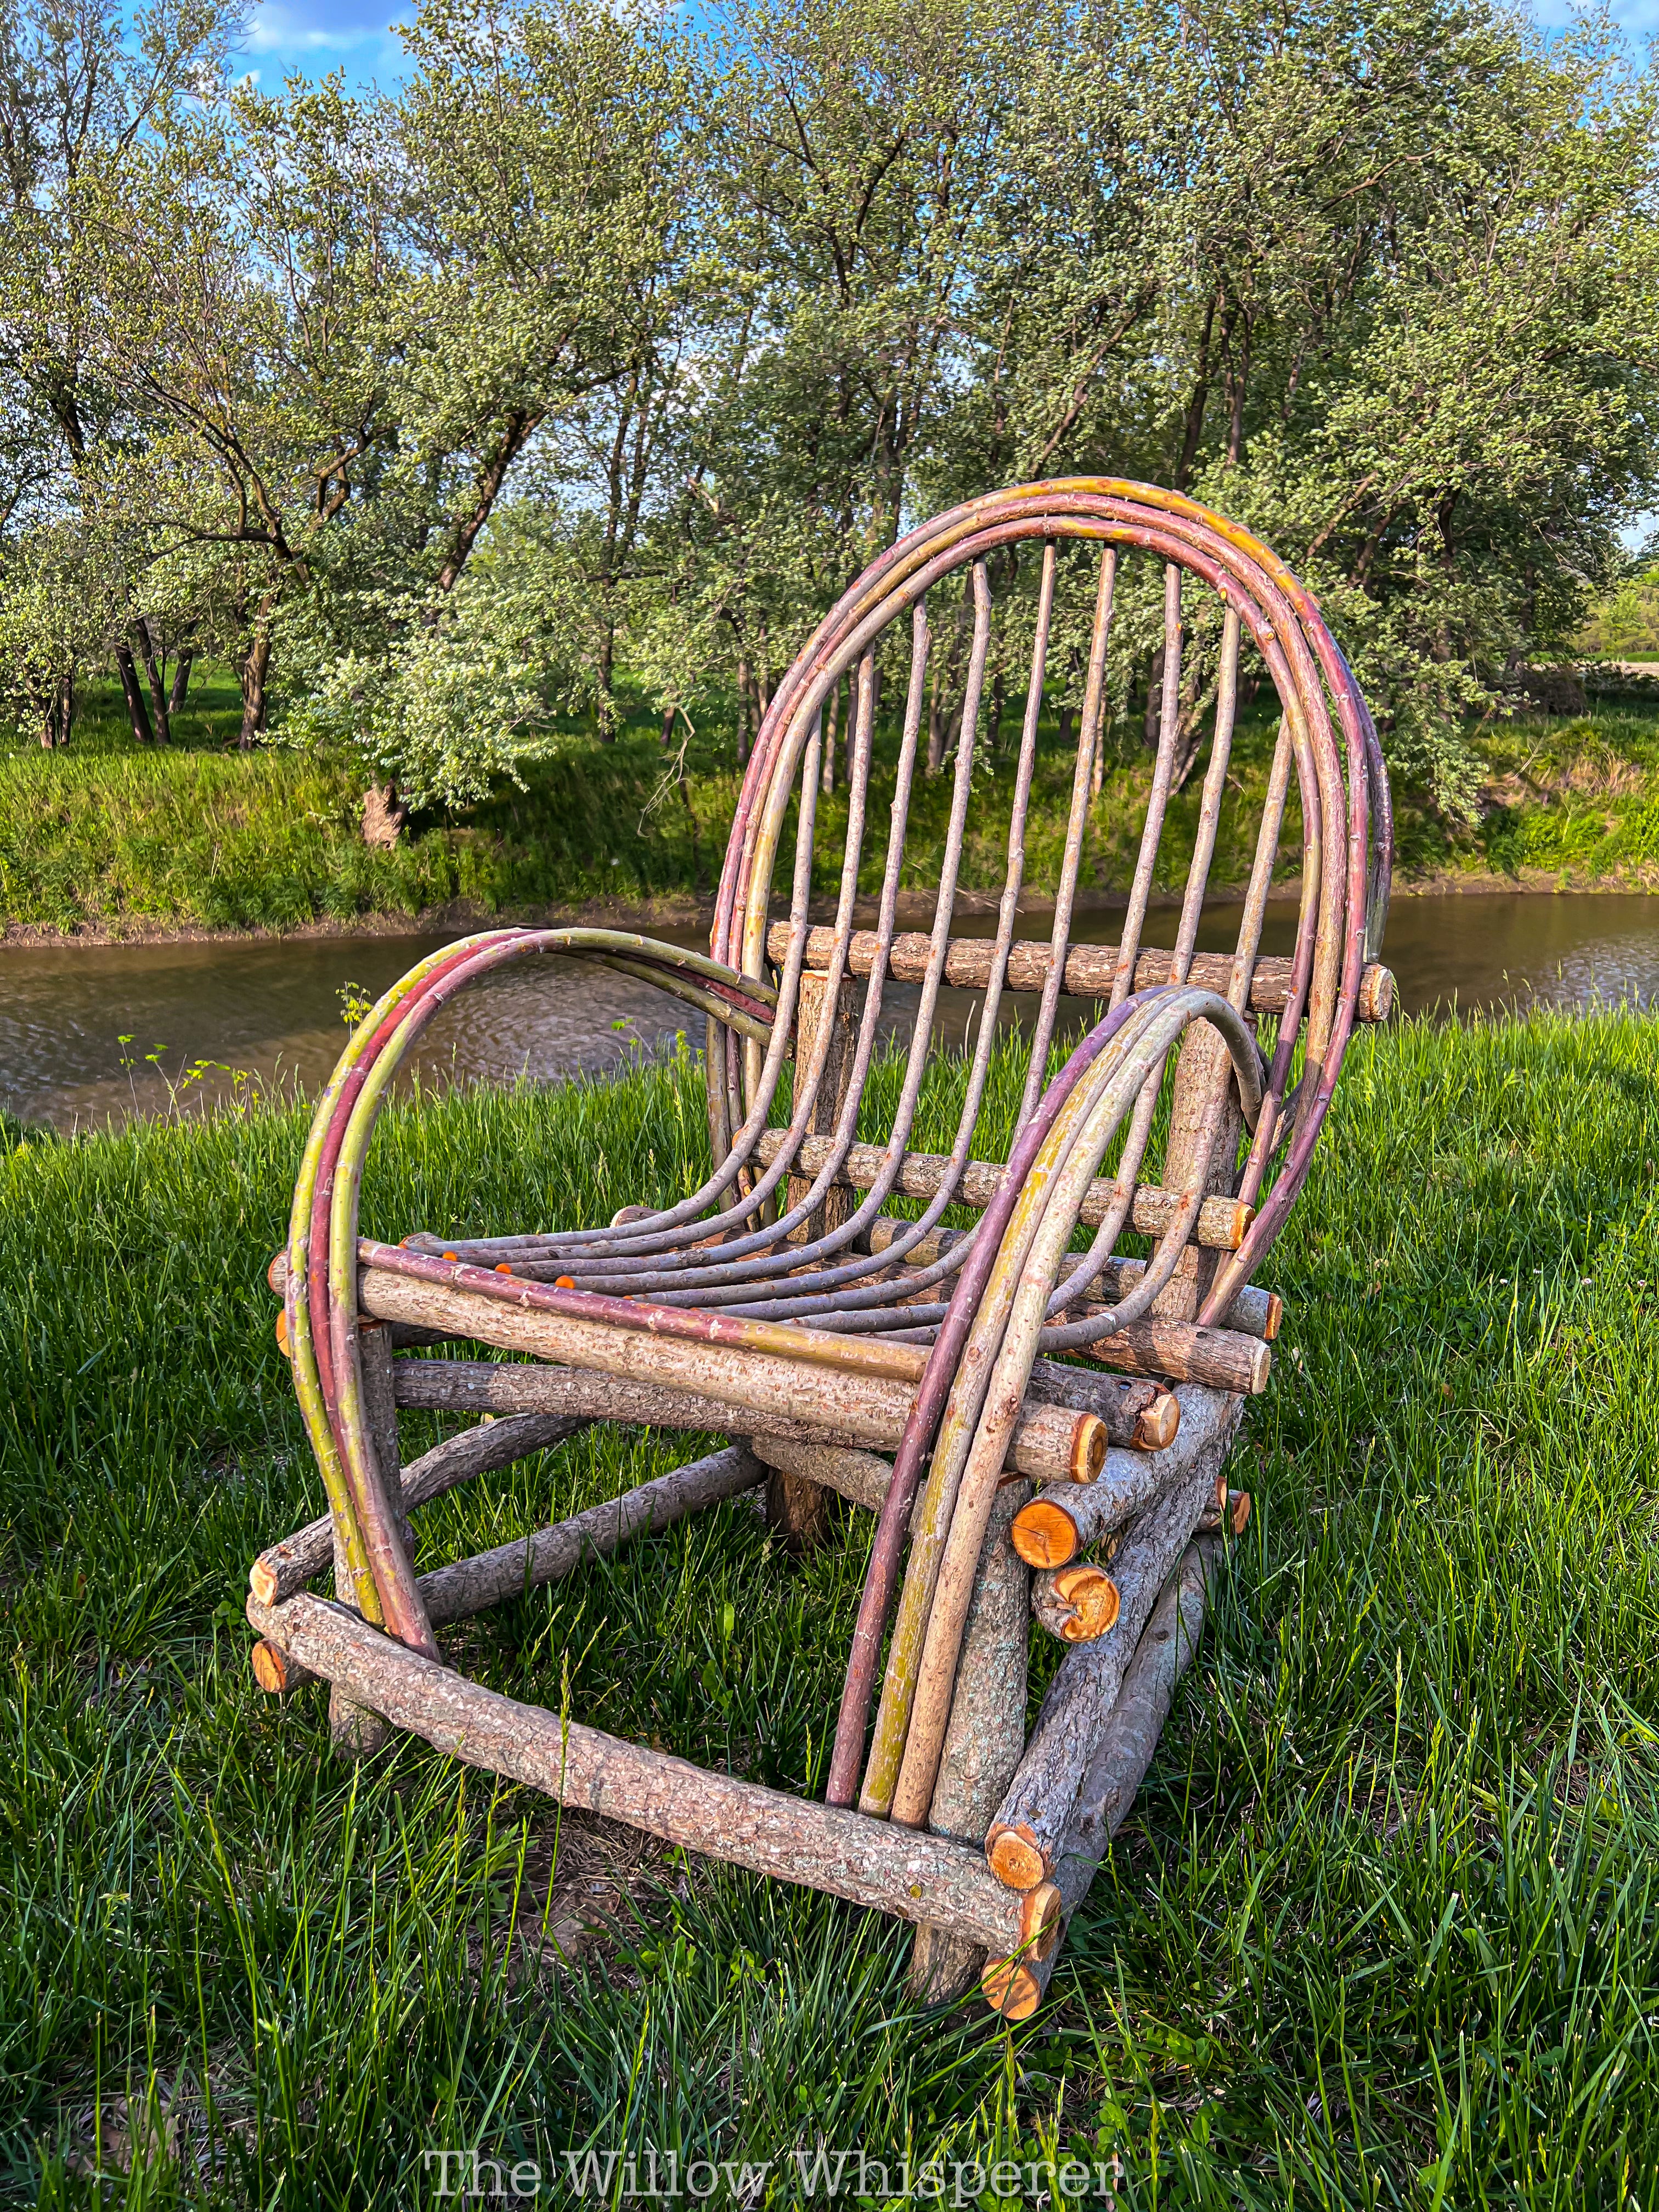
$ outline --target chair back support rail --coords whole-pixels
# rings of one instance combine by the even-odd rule
[[[392,986],[355,1032],[316,1109],[273,1281],[284,1298],[281,1334],[329,1502],[329,1522],[260,1557],[250,1601],[273,1687],[327,1673],[343,1735],[364,1748],[381,1711],[440,1741],[419,1716],[446,1675],[433,1624],[569,1570],[598,1540],[573,1523],[417,1580],[404,1514],[437,1490],[606,1419],[725,1429],[742,1441],[714,1475],[619,1502],[615,1539],[765,1480],[772,1516],[797,1543],[819,1530],[824,1491],[836,1488],[877,1516],[828,1769],[827,1809],[874,1827],[951,1836],[1027,1905],[919,1912],[874,1885],[796,1875],[918,1918],[917,1987],[945,1995],[988,1948],[987,1995],[1017,2017],[1040,2001],[1066,1913],[1133,1796],[1181,1667],[1162,1647],[1196,1634],[1214,1562],[1188,1547],[1201,1525],[1238,1514],[1220,1468],[1244,1395],[1265,1387],[1279,1306],[1251,1280],[1304,1184],[1354,1023],[1388,1014],[1393,981],[1378,964],[1393,852],[1388,784],[1370,714],[1312,599],[1265,546],[1182,495],[1106,478],[1026,485],[970,502],[903,537],[849,588],[778,685],[757,738],[732,822],[707,957],[608,929],[495,929],[441,949]],[[710,1172],[688,1197],[580,1229],[387,1244],[359,1235],[363,1160],[389,1086],[428,1021],[463,988],[505,966],[552,955],[592,960],[659,986],[705,1017]],[[1074,944],[1081,873],[1108,728],[1107,662],[1122,558],[1139,552],[1163,569],[1156,750],[1115,945]],[[996,573],[1009,578],[1028,544],[1038,562],[1002,878],[989,935],[954,937],[983,719]],[[1276,690],[1280,720],[1230,954],[1197,949],[1226,803],[1246,637]],[[930,693],[942,680],[962,701],[931,928],[896,927]],[[1083,680],[1059,880],[1029,881],[1025,838],[1056,650]],[[948,1152],[915,1150],[942,989],[981,994]],[[397,1403],[511,1407],[499,1444],[451,1438],[444,1473],[399,1468]],[[847,683],[846,829],[831,920],[811,914],[826,720]],[[1012,1141],[987,1147],[999,1010],[1014,991],[1036,999]],[[1295,788],[1300,896],[1289,957],[1261,955],[1268,908]],[[896,987],[915,997],[896,1105],[859,1139]],[[1025,1657],[1032,1614],[1074,1647],[1024,1749]],[[882,668],[906,672],[884,849],[872,802]],[[1170,864],[1170,805],[1201,709],[1212,726],[1189,859]],[[466,1336],[535,1364],[392,1358],[391,1345]],[[356,1631],[335,1632],[301,1591],[329,1556]],[[1094,1023],[1050,1078],[1062,996],[1098,1000]],[[1058,1528],[1105,1554],[1030,1571]],[[1144,942],[1153,901],[1180,883],[1172,947]],[[1090,1502],[1070,1519],[1031,1504],[1033,1480]],[[1054,904],[1046,945],[1015,935],[1032,895]],[[667,1834],[657,1788],[628,1817]],[[814,1809],[771,1794],[792,1833]],[[1126,1231],[1150,1240],[1145,1257],[1117,1251]],[[1167,1128],[1156,1114],[1173,1055]],[[1074,615],[1060,592],[1087,577]]]

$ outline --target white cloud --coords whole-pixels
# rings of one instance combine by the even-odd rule
[[[326,0],[261,0],[251,18],[245,50],[260,64],[256,74],[261,82],[274,85],[289,72],[314,75],[343,65],[348,77],[401,74],[404,64],[404,49],[386,20],[398,10],[395,0],[360,0],[357,6],[344,9]]]

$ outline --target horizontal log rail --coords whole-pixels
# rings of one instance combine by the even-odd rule
[[[1242,1244],[1255,1217],[1252,1208],[1231,1197],[1213,1197],[1204,1200],[1193,1239],[1206,1249],[1236,1251]],[[1170,1227],[1182,1202],[1180,1194],[1142,1185],[1135,1191],[1131,1225],[1139,1233],[1158,1237]],[[949,1163],[945,1156],[906,1152],[894,1188],[905,1196],[929,1200],[938,1192]],[[1004,1164],[969,1160],[964,1169],[953,1201],[977,1210],[988,1207],[1001,1189],[1007,1171]],[[885,1165],[886,1152],[880,1146],[856,1144],[850,1147],[835,1181],[859,1190],[874,1187]],[[1106,1219],[1117,1188],[1109,1178],[1097,1178],[1090,1184],[1077,1218],[1083,1225],[1097,1226]],[[832,1139],[808,1138],[800,1146],[795,1162],[801,1175],[816,1177],[829,1164],[834,1149]],[[787,1131],[772,1128],[761,1133],[757,1149],[762,1164],[769,1166],[787,1140]]]
[[[1059,1893],[1051,1885],[1028,1894],[1007,1889],[972,1846],[766,1788],[629,1742],[486,1689],[387,1638],[340,1606],[304,1593],[276,1607],[249,1597],[246,1614],[255,1631],[293,1662],[446,1754],[540,1791],[552,1799],[648,1832],[664,1841],[908,1919],[943,1927],[994,1954],[1042,1957],[1059,1937]]]
[[[359,1283],[362,1310],[374,1318],[441,1326],[452,1333],[639,1385],[659,1384],[702,1401],[690,1421],[664,1418],[660,1425],[689,1425],[738,1433],[764,1433],[779,1408],[787,1408],[791,1428],[860,1446],[896,1448],[915,1399],[916,1384],[890,1376],[842,1371],[726,1344],[690,1342],[518,1307],[399,1274],[364,1268]],[[1091,1480],[1104,1462],[1109,1439],[1098,1415],[1040,1404],[1028,1404],[1017,1423],[1010,1444],[1010,1465],[1037,1480]],[[604,1392],[580,1393],[567,1384],[538,1404],[526,1395],[510,1410],[575,1411],[584,1402],[601,1419]],[[408,1403],[409,1370],[400,1362],[393,1370],[400,1402]],[[521,1390],[535,1370],[518,1370]]]
[[[446,1439],[401,1470],[401,1502],[404,1515],[462,1482],[562,1443],[587,1425],[586,1419],[533,1411],[489,1421]],[[295,1592],[332,1564],[333,1552],[332,1519],[326,1514],[259,1554],[250,1571],[250,1589],[263,1603],[276,1603]]]
[[[659,1533],[684,1517],[756,1487],[765,1477],[764,1467],[740,1444],[708,1455],[528,1535],[428,1572],[417,1583],[429,1620],[436,1626],[464,1619],[562,1578],[586,1559],[611,1555],[635,1535]],[[304,1586],[295,1576],[319,1527],[327,1534],[331,1524],[325,1520],[307,1528],[257,1561],[249,1578],[252,1598],[262,1606],[283,1601]],[[255,1656],[255,1674],[265,1689],[285,1690],[296,1686],[293,1679],[265,1680],[273,1667],[264,1648]],[[270,1572],[270,1562],[280,1553],[283,1562],[280,1575]]]
[[[1062,994],[1082,998],[1108,998],[1112,992],[1119,955],[1118,945],[1072,945],[1066,951],[1061,986]],[[994,945],[988,938],[951,938],[947,946],[945,981],[953,988],[983,990],[988,984]],[[1254,1013],[1282,1013],[1288,1001],[1293,963],[1288,957],[1259,957],[1252,975],[1249,1007]],[[1018,939],[1010,948],[1005,988],[1019,992],[1042,992],[1047,982],[1053,960],[1048,943]],[[1357,1015],[1362,1022],[1384,1022],[1394,1010],[1396,981],[1389,968],[1372,962],[1363,969]],[[931,946],[927,934],[908,932],[893,938],[888,972],[897,981],[919,983],[926,980]],[[1189,979],[1194,984],[1226,994],[1234,972],[1231,955],[1198,952],[1190,960]],[[1136,959],[1133,989],[1144,989],[1169,982],[1172,959],[1170,951],[1148,947]],[[861,930],[852,934],[848,966],[853,977],[870,975],[879,941],[875,932]],[[807,969],[825,970],[830,964],[834,932],[823,925],[809,932],[805,957]],[[767,938],[768,957],[780,965],[788,956],[789,924],[773,923]]]

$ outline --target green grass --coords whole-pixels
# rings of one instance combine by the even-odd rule
[[[1268,1270],[1291,1313],[1269,1395],[1253,1407],[1233,1467],[1257,1504],[1146,1790],[1031,2025],[1000,2033],[981,2013],[917,2014],[903,1996],[906,1931],[883,1918],[699,1861],[649,1860],[613,1908],[614,1938],[569,1968],[532,1962],[544,1911],[560,1920],[598,1845],[541,1802],[406,1742],[352,1776],[331,1760],[319,1693],[269,1702],[252,1686],[240,1604],[250,1557],[319,1504],[264,1288],[302,1133],[298,1112],[268,1110],[0,1152],[0,1497],[7,1656],[0,1830],[0,2188],[46,2203],[387,2205],[434,2202],[422,2151],[467,2146],[544,2166],[589,2142],[739,2160],[836,2145],[879,2158],[1115,2158],[1124,2205],[1647,2205],[1659,2185],[1659,1600],[1654,1539],[1659,1449],[1659,1033],[1651,1019],[1610,1012],[1368,1034],[1355,1048],[1313,1180]],[[464,1663],[500,1688],[788,1788],[820,1771],[869,1525],[795,1565],[736,1504],[686,1523],[467,1630]],[[390,1109],[368,1175],[365,1222],[379,1232],[590,1219],[685,1188],[704,1144],[696,1072],[684,1064],[545,1093],[473,1092]],[[457,1492],[420,1516],[422,1562],[511,1537],[700,1449],[698,1442],[620,1431]],[[94,2101],[134,2171],[100,2186],[85,2170]],[[437,1433],[432,1417],[404,1416],[410,1454]]]
[[[684,783],[668,775],[656,739],[635,721],[609,746],[567,730],[556,753],[525,766],[526,788],[507,787],[454,818],[418,815],[395,849],[370,850],[359,836],[362,774],[352,766],[270,748],[237,752],[238,695],[229,678],[210,670],[196,686],[172,747],[134,748],[112,685],[91,686],[73,746],[55,755],[17,741],[0,751],[0,913],[14,926],[127,933],[183,927],[283,929],[380,916],[507,915],[610,900],[630,904],[713,891],[739,784],[728,738],[714,717],[688,750]],[[1480,823],[1458,831],[1401,793],[1401,858],[1404,872],[1550,873],[1564,883],[1650,881],[1659,863],[1659,708],[1626,702],[1570,723],[1529,716],[1491,726],[1480,739],[1490,775]],[[1152,771],[1133,727],[1122,723],[1103,792],[1091,817],[1082,875],[1085,890],[1122,890],[1130,876]],[[1213,878],[1243,882],[1272,750],[1273,719],[1261,702],[1242,716]],[[1057,881],[1070,795],[1073,757],[1043,725],[1027,838],[1026,882],[1039,890]],[[961,881],[969,890],[1001,885],[1013,768],[1006,749],[977,771]],[[950,776],[920,781],[913,804],[903,881],[919,890],[938,882],[951,792]],[[878,737],[862,888],[878,887],[898,740],[890,727]],[[1160,863],[1164,889],[1176,884],[1191,851],[1199,796],[1196,782],[1175,801]],[[834,893],[847,804],[842,793],[821,804],[816,890]],[[1297,865],[1295,807],[1285,866]]]

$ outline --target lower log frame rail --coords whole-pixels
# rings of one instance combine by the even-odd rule
[[[1355,1024],[1387,1017],[1393,982],[1378,963],[1393,855],[1390,801],[1374,723],[1317,605],[1267,546],[1176,492],[1083,477],[989,494],[910,531],[849,586],[771,695],[738,798],[707,957],[612,930],[502,928],[441,949],[391,988],[353,1035],[318,1105],[301,1161],[280,1277],[283,1344],[331,1514],[260,1557],[252,1576],[258,1679],[275,1690],[325,1676],[336,1741],[362,1756],[396,1723],[448,1750],[669,1837],[916,1920],[915,1985],[951,1996],[987,1952],[986,1995],[1012,2017],[1040,2001],[1060,1929],[1143,1771],[1207,1595],[1206,1528],[1240,1528],[1249,1502],[1219,1472],[1243,1400],[1267,1388],[1281,1310],[1255,1275],[1304,1185]],[[447,1669],[434,1630],[763,1480],[769,1515],[791,1549],[815,1540],[831,1489],[878,1516],[820,1807],[580,1732],[497,1698]],[[582,957],[656,983],[706,1017],[709,1174],[664,1206],[626,1206],[607,1224],[381,1245],[360,1237],[359,1201],[375,1118],[423,1027],[459,991],[509,965]],[[428,1498],[600,1420],[729,1434],[730,1449],[520,1542],[416,1577],[406,1516]],[[1164,571],[1157,753],[1115,945],[1073,942],[1092,792],[1099,790],[1118,562],[1147,556]],[[994,573],[1012,585],[1022,550],[1034,641],[994,935],[953,937],[991,649]],[[1029,883],[1024,836],[1046,684],[1081,629],[1054,605],[1060,580],[1091,589],[1071,811],[1056,882]],[[957,735],[932,931],[896,929],[921,715],[943,673]],[[940,988],[984,994],[948,1152],[915,1150]],[[1006,1161],[976,1158],[1004,994],[1040,998]],[[826,727],[849,684],[844,846],[833,924],[810,927],[809,894],[835,867],[814,843]],[[1247,645],[1282,712],[1267,790],[1258,803],[1228,772]],[[1228,793],[1254,811],[1227,842],[1251,860],[1231,952],[1197,950]],[[915,991],[914,1025],[895,1105],[856,1143],[890,986]],[[871,804],[878,664],[896,669],[908,630],[909,666],[891,808]],[[1164,833],[1194,698],[1209,718],[1206,765],[1191,854],[1171,854]],[[398,1403],[472,1407],[484,1421],[402,1468]],[[1023,1735],[1031,1615],[1068,1647],[1029,1743]],[[1297,864],[1300,891],[1291,951],[1261,957],[1267,896]],[[518,1358],[396,1364],[390,1348],[460,1338]],[[1049,1074],[1064,994],[1101,1003],[1065,1066]],[[1145,944],[1153,889],[1185,875],[1173,948]],[[1015,943],[1022,897],[1041,887],[1054,916],[1047,947]],[[853,928],[860,888],[880,874],[874,929]],[[949,665],[930,652],[941,620],[956,629]],[[1116,1249],[1125,1231],[1151,1240],[1144,1257]],[[305,1588],[331,1568],[336,1603]]]
[[[676,1844],[908,1919],[919,1928],[912,1984],[923,1997],[952,1999],[976,1976],[990,2008],[1013,2020],[1028,2016],[1046,1990],[1067,1917],[1088,1889],[1079,1844],[1050,1879],[1011,1881],[981,1833],[994,1797],[1018,1781],[1019,1728],[1001,1729],[1003,1765],[984,1756],[988,1723],[1000,1718],[1010,1652],[994,1643],[979,1650],[980,1602],[967,1644],[960,1733],[973,1771],[968,1781],[947,1774],[929,1828],[908,1826],[722,1776],[493,1692],[380,1632],[347,1605],[318,1597],[305,1587],[332,1563],[332,1527],[325,1516],[259,1555],[251,1572],[246,1617],[260,1635],[252,1659],[260,1687],[283,1695],[324,1680],[331,1685],[337,1735],[356,1754],[377,1748],[388,1722],[443,1752]],[[522,1595],[701,1510],[756,1491],[774,1468],[879,1512],[892,1476],[889,1462],[869,1451],[759,1436],[728,1446],[535,1534],[423,1575],[416,1586],[434,1628]],[[1114,1449],[1091,1483],[1059,1485],[1080,1498],[1098,1490],[1104,1523],[1158,1523],[1167,1554],[1172,1531],[1217,1520],[1214,1468],[1238,1420],[1237,1399],[1183,1385],[1172,1443],[1160,1450]],[[486,1418],[401,1469],[398,1486],[405,1514],[462,1482],[567,1440],[586,1422],[532,1412]],[[1011,1474],[979,1583],[1012,1594],[999,1600],[1001,1644],[1024,1644],[1026,1574],[1007,1534],[1030,1485]],[[392,1360],[390,1328],[380,1323],[364,1346],[370,1395],[382,1404],[453,1403],[441,1361]],[[1114,1710],[1100,1735],[1121,1822],[1139,1775],[1123,1784],[1125,1718]],[[1152,1657],[1139,1648],[1119,1666],[1127,1712]],[[1125,1738],[1151,1759],[1158,1733],[1143,1726]],[[546,1377],[548,1370],[495,1369],[498,1376]],[[1189,1644],[1196,1638],[1190,1593],[1184,1618]],[[395,1452],[395,1427],[380,1447]]]

